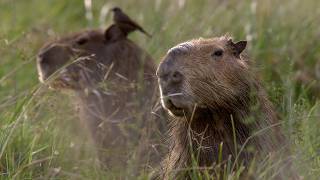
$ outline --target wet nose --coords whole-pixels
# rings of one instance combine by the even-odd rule
[[[175,83],[180,83],[182,80],[182,74],[181,73],[177,71],[173,71],[171,74],[171,76],[169,77],[172,82]]]
[[[51,52],[57,51],[58,47],[54,45],[52,45],[44,49],[39,53],[38,53],[37,57],[38,61],[41,65],[44,64],[50,63],[48,62],[50,59],[51,58],[46,58],[51,56],[54,54]]]
[[[45,53],[47,52],[39,52],[41,53],[37,54],[37,58],[39,63],[43,63],[44,60],[43,60],[45,56]]]
[[[59,44],[52,44],[46,48],[42,49],[40,53],[38,53],[37,57],[40,64],[51,64],[52,59],[55,59],[55,63],[59,63],[61,61],[65,61],[68,57],[69,54],[72,54],[72,51],[67,46]]]
[[[173,64],[168,61],[164,62],[160,65],[160,67],[158,73],[159,78],[163,81],[165,81],[169,84],[174,83],[174,84],[178,84],[182,82],[183,78],[183,76],[181,72],[179,72],[178,68]]]
[[[46,58],[46,54],[44,53],[39,53],[37,56],[37,60],[39,65],[43,66],[47,64],[48,64],[48,58]]]

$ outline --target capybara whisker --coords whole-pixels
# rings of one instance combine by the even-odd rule
[[[182,93],[171,93],[173,94],[164,95],[166,96],[161,96],[162,99],[170,97],[178,96],[182,96],[184,94]]]

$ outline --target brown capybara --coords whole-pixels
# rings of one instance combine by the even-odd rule
[[[242,54],[247,42],[243,41],[234,43],[230,37],[224,36],[208,39],[197,39],[182,43],[170,49],[159,65],[157,72],[158,82],[160,89],[162,106],[168,111],[171,126],[170,133],[170,149],[166,158],[163,162],[161,175],[163,179],[190,178],[199,172],[218,178],[223,178],[222,170],[232,173],[239,166],[247,167],[253,158],[265,158],[284,148],[284,139],[279,126],[279,122],[272,104],[268,99],[266,93],[246,58]],[[217,171],[216,167],[220,167],[220,171]],[[225,168],[231,165],[231,169]]]
[[[154,148],[151,144],[160,142],[153,142],[155,136],[161,121],[152,121],[150,117],[155,98],[153,93],[156,92],[156,79],[152,78],[155,71],[155,65],[152,58],[142,49],[137,45],[126,37],[126,34],[116,25],[112,25],[106,30],[88,30],[73,34],[47,44],[41,49],[38,55],[37,64],[40,81],[48,84],[51,88],[62,90],[68,89],[74,91],[76,96],[74,101],[78,102],[78,109],[80,118],[87,126],[94,141],[98,147],[101,160],[108,166],[116,167],[118,165],[123,169],[128,161],[129,155],[135,152],[135,159],[151,159],[146,151]],[[139,152],[144,154],[139,158]],[[137,167],[143,163],[139,162]]]

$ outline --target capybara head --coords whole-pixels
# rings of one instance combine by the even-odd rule
[[[137,73],[143,62],[144,51],[135,44],[129,40],[128,40],[119,27],[115,25],[111,25],[106,31],[98,30],[89,30],[67,36],[56,41],[46,44],[39,52],[37,60],[37,65],[39,76],[39,80],[43,82],[56,73],[55,79],[48,84],[54,88],[82,89],[98,82],[100,82],[105,78],[112,78],[110,77],[105,77],[106,73],[112,69],[117,69],[116,72],[120,79],[136,79]],[[128,67],[135,71],[134,75],[131,75]]]
[[[246,41],[242,41],[235,43],[229,37],[223,36],[218,38],[193,40],[182,43],[170,49],[158,67],[157,74],[160,88],[162,104],[173,116],[192,116],[194,110],[200,111],[207,109],[232,109],[241,103],[243,97],[248,97],[244,93],[249,92],[250,82],[250,78],[247,61],[241,58],[241,54],[246,46]]]

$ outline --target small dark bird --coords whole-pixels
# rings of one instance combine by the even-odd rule
[[[151,35],[145,31],[142,27],[135,22],[127,15],[118,7],[115,7],[110,10],[113,11],[113,20],[116,25],[127,35],[132,32],[136,30],[138,30],[140,31],[149,37],[151,37]]]

